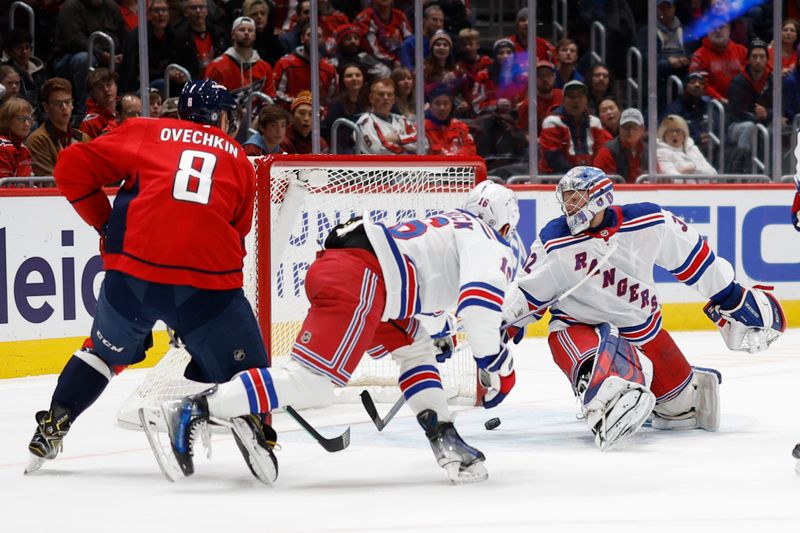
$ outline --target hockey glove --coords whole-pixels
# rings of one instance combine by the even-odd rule
[[[515,383],[515,373],[513,367],[513,358],[509,352],[507,346],[508,337],[504,334],[499,352],[495,355],[475,359],[479,369],[479,381],[486,391],[482,398],[482,405],[487,409],[493,408],[501,403],[512,389]]]
[[[791,211],[791,218],[793,226],[796,231],[800,231],[800,191],[795,196]]]
[[[765,349],[785,331],[786,323],[784,312],[779,302],[771,293],[772,287],[756,286],[747,289],[734,281],[728,287],[713,297],[704,308],[704,312],[717,325],[729,349],[754,353]]]
[[[458,343],[457,338],[457,318],[452,313],[445,313],[442,317],[438,317],[439,320],[443,320],[441,330],[431,336],[434,344],[438,351],[435,357],[438,363],[442,363],[451,357]]]

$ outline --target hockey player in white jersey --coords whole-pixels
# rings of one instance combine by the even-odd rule
[[[517,278],[518,288],[510,287],[504,307],[505,320],[518,327],[541,318],[548,307],[552,316],[548,341],[554,359],[570,381],[598,447],[605,450],[636,431],[650,415],[657,429],[700,428],[715,432],[719,424],[719,371],[692,367],[666,330],[662,329],[661,308],[653,277],[654,264],[667,269],[679,280],[710,299],[704,311],[719,327],[730,349],[753,351],[763,349],[783,332],[786,326],[782,307],[772,294],[758,287],[746,288],[735,282],[732,265],[715,255],[705,240],[679,217],[653,203],[613,205],[613,183],[601,170],[593,167],[574,167],[559,181],[556,194],[564,215],[546,224],[534,243],[524,272]]]
[[[300,409],[331,404],[334,385],[345,386],[365,352],[374,357],[390,353],[400,368],[399,386],[428,438],[437,461],[454,483],[486,480],[483,454],[463,441],[453,426],[437,366],[433,340],[415,317],[456,306],[484,381],[488,386],[481,403],[488,409],[504,400],[516,381],[511,357],[500,329],[503,298],[513,274],[513,254],[506,239],[514,232],[520,215],[513,191],[491,182],[483,182],[470,193],[464,208],[418,220],[407,220],[389,228],[365,216],[337,226],[326,239],[324,249],[308,269],[304,285],[311,306],[293,346],[289,364],[282,368],[254,368],[200,395],[162,404],[167,424],[174,454],[184,473],[192,471],[193,428],[211,418],[236,421],[243,415],[269,412],[283,405]],[[251,465],[264,483],[272,483],[277,475],[277,463],[270,447],[242,438],[243,444],[250,447]]]

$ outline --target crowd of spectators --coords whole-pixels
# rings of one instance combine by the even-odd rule
[[[412,0],[319,0],[319,63],[311,65],[311,5],[309,0],[28,0],[36,12],[36,39],[29,33],[25,13],[18,13],[15,28],[3,34],[0,74],[0,177],[51,174],[58,151],[76,142],[86,142],[141,114],[138,24],[147,23],[150,116],[175,117],[175,98],[187,78],[211,78],[226,86],[237,98],[244,113],[238,138],[249,155],[312,152],[313,99],[319,99],[322,151],[334,149],[339,153],[414,154],[421,144],[427,153],[447,156],[482,155],[491,171],[528,162],[530,145],[538,151],[539,174],[560,174],[577,164],[592,164],[631,183],[648,170],[648,141],[657,144],[657,171],[668,174],[749,173],[753,154],[754,127],[770,124],[773,112],[780,112],[788,133],[795,116],[800,113],[800,73],[798,57],[800,2],[787,1],[781,35],[771,36],[771,7],[734,11],[742,3],[729,0],[657,0],[658,137],[647,141],[647,109],[637,109],[625,92],[624,50],[635,45],[647,57],[646,3],[629,0],[569,0],[568,38],[552,39],[550,6],[541,6],[534,58],[527,53],[528,9],[518,10],[509,35],[481,23],[475,0],[436,0],[424,3],[422,20],[424,109],[416,109],[414,70],[416,42]],[[709,144],[709,101],[724,105],[730,154],[725,169],[714,165],[717,147]],[[589,49],[589,26],[597,20],[606,26],[609,55],[604,64]],[[529,137],[528,60],[535,61],[537,140]],[[783,94],[780,111],[773,109],[771,62],[776,47],[781,55]],[[112,37],[113,51],[103,39],[96,41],[90,57],[89,34],[99,30]],[[682,89],[671,101],[666,89],[671,76],[681,81]],[[311,68],[319,69],[320,92],[310,94]],[[147,1],[147,21],[137,20],[138,1]],[[416,113],[424,113],[425,135],[416,132]],[[170,63],[183,67],[165,72]]]

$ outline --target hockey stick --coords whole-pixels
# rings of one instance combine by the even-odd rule
[[[603,265],[609,260],[611,256],[618,248],[618,242],[615,240],[609,243],[608,249],[604,255],[600,258],[595,266],[588,272],[586,276],[573,286],[561,294],[542,305],[510,322],[505,324],[501,327],[501,331],[506,331],[508,328],[513,327],[534,315],[547,309],[560,300],[562,300],[573,293],[596,274]]]
[[[369,416],[375,425],[378,431],[382,431],[391,420],[399,411],[406,401],[405,396],[401,394],[401,395],[384,418],[381,418],[378,413],[376,406],[370,394],[366,389],[360,393],[362,403]]]
[[[350,442],[350,427],[344,433],[334,438],[327,438],[323,436],[312,426],[295,410],[290,406],[286,405],[284,410],[323,447],[327,451],[333,453],[343,450],[349,446]]]

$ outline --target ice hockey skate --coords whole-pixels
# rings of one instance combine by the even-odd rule
[[[264,422],[256,415],[251,414],[231,419],[231,429],[237,445],[243,456],[252,474],[260,481],[270,486],[274,483],[278,475],[278,462],[273,452],[277,439],[277,435],[273,428]]]
[[[435,411],[428,409],[417,414],[417,421],[425,431],[438,464],[445,469],[451,482],[455,484],[478,482],[486,480],[489,476],[484,465],[485,457],[482,452],[466,444],[457,432],[452,422],[439,423],[437,415]]]
[[[23,473],[29,474],[41,468],[45,461],[54,459],[62,449],[63,439],[66,435],[71,424],[70,411],[54,403],[49,411],[40,411],[36,413],[35,418],[37,422],[37,427],[28,448],[31,453],[30,462]]]

